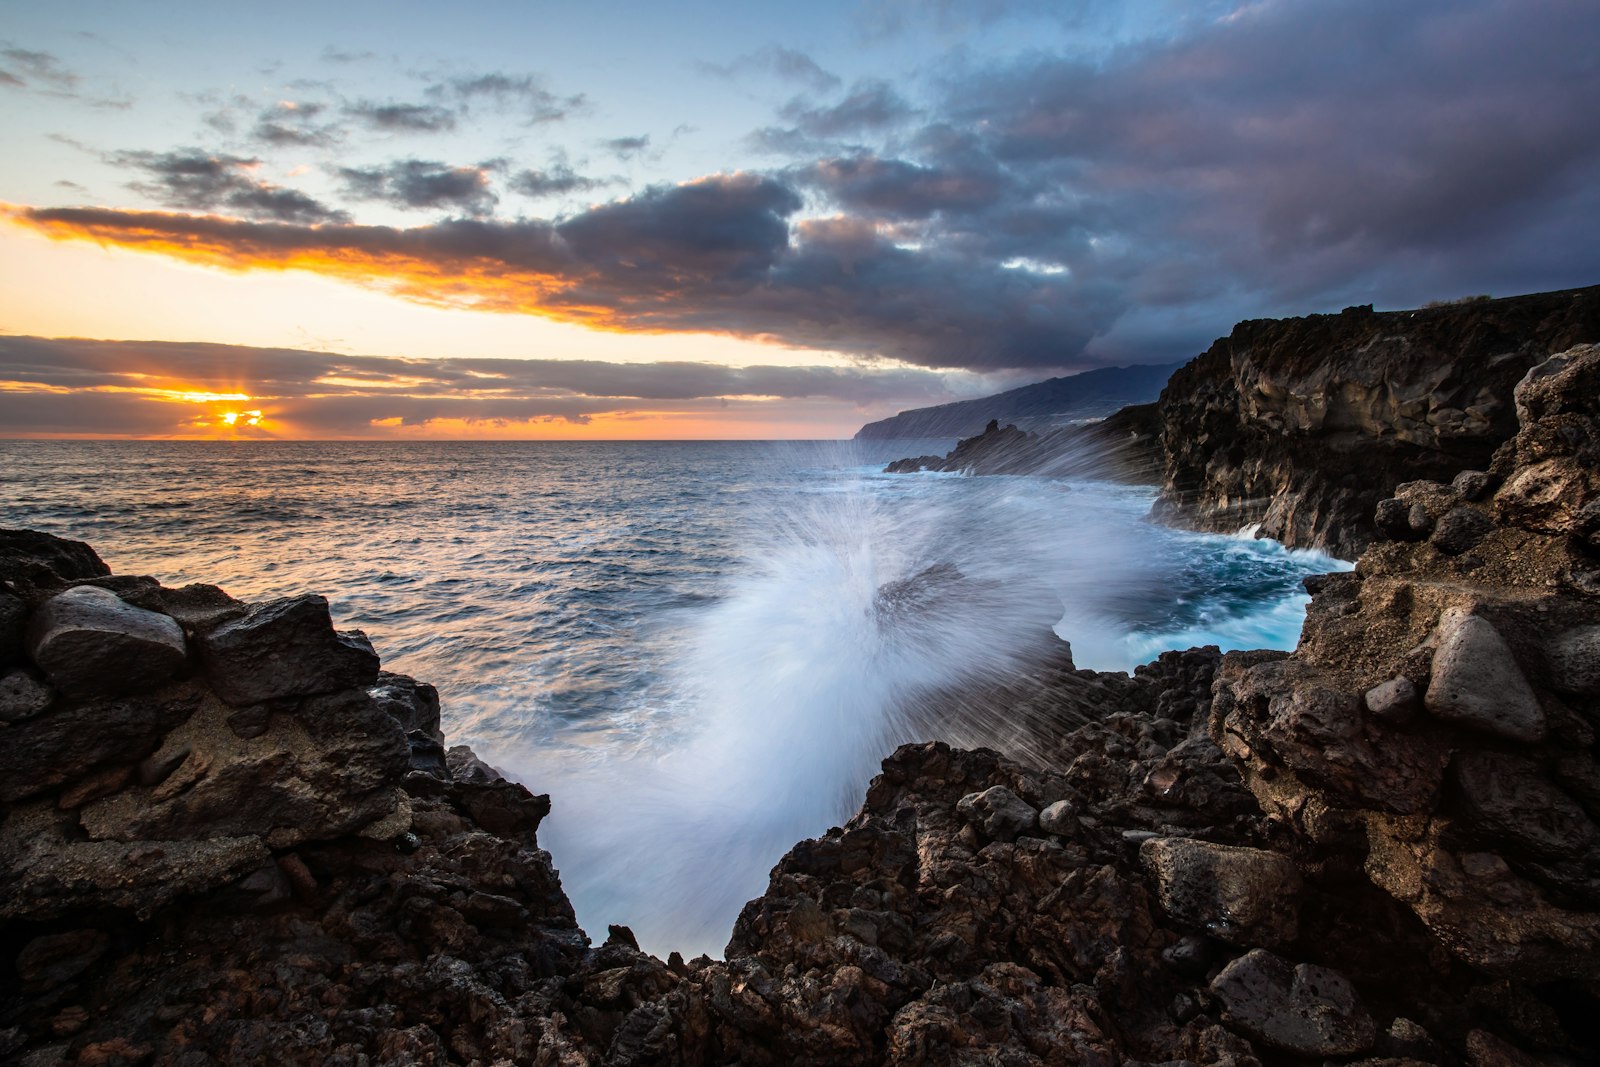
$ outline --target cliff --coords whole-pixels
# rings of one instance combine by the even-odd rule
[[[1374,508],[1398,483],[1419,479],[1446,479],[1461,469],[1481,469],[1518,427],[1510,400],[1514,385],[1535,363],[1577,343],[1600,341],[1600,286],[1496,300],[1476,300],[1410,311],[1376,313],[1364,306],[1333,315],[1243,322],[1172,376],[1160,398],[1165,475],[1157,514],[1163,521],[1226,533],[1257,523],[1260,534],[1296,547],[1319,547],[1352,560],[1375,538]]]
[[[967,437],[978,434],[989,420],[1013,424],[1030,431],[1048,431],[1074,420],[1102,418],[1123,407],[1153,401],[1179,364],[1104,368],[1052,379],[978,399],[904,411],[890,418],[867,424],[854,435],[857,440],[901,438],[940,439]]]
[[[599,948],[580,930],[536,830],[550,803],[440,740],[437,697],[425,684],[384,672],[364,635],[337,632],[314,595],[249,606],[214,588],[111,575],[88,546],[21,531],[0,534],[0,1055],[21,1064],[873,1064],[1520,1065],[1593,1063],[1600,1054],[1600,502],[1600,347],[1581,347],[1530,367],[1507,400],[1515,430],[1483,467],[1389,488],[1374,510],[1377,542],[1352,573],[1316,580],[1304,640],[1296,653],[1169,652],[1131,676],[1075,670],[1065,648],[998,694],[1017,712],[1018,736],[1005,753],[920,743],[892,753],[848,824],[794,847],[736,921],[724,961],[651,958],[618,926]]]

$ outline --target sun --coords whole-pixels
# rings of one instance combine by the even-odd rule
[[[263,417],[263,412],[259,410],[247,410],[243,411],[225,411],[220,414],[220,418],[223,423],[231,428],[240,425],[255,427],[260,425]]]

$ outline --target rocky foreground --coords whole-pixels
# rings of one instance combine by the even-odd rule
[[[383,672],[363,635],[335,632],[317,596],[245,605],[208,586],[165,589],[150,579],[112,576],[86,545],[13,530],[0,543],[0,1057],[21,1064],[1122,1064],[1586,1064],[1600,1049],[1600,346],[1542,361],[1514,389],[1515,433],[1483,467],[1399,486],[1373,508],[1377,542],[1353,573],[1320,579],[1297,653],[1170,652],[1130,677],[1073,670],[1064,656],[1010,694],[1031,729],[1012,755],[912,744],[890,755],[851,822],[793,848],[736,922],[724,961],[651,958],[619,927],[597,948],[578,927],[536,830],[550,803],[440,741],[437,697],[427,685]]]

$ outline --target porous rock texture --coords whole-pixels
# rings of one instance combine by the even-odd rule
[[[219,591],[104,575],[78,548],[0,533],[6,588],[27,616],[82,584],[103,588],[180,626],[191,652],[239,620],[273,624],[232,629],[230,656],[189,655],[172,679],[116,699],[72,697],[14,659],[45,705],[0,725],[0,1060],[28,1064],[1580,1065],[1600,1058],[1600,552],[1594,546],[1594,449],[1600,443],[1600,349],[1575,350],[1539,366],[1506,406],[1521,415],[1516,434],[1490,460],[1448,480],[1395,488],[1379,513],[1405,517],[1353,572],[1312,581],[1313,602],[1298,651],[1167,653],[1131,676],[1078,670],[1065,649],[1001,687],[965,696],[1016,714],[1004,753],[932,742],[901,746],[866,790],[865,804],[844,825],[795,845],[733,927],[724,961],[643,954],[625,927],[596,947],[576,924],[550,857],[537,846],[549,800],[506,780],[462,745],[443,749],[436,693],[353,653],[324,613],[295,607],[291,641],[281,615],[234,603]],[[226,663],[254,675],[269,658],[283,694],[240,705]],[[1436,543],[1440,518],[1466,508],[1465,545]],[[1558,500],[1525,473],[1535,466],[1564,487]]]
[[[1374,540],[1374,507],[1400,483],[1417,480],[1448,481],[1461,471],[1481,471],[1519,425],[1511,389],[1533,366],[1576,344],[1600,341],[1600,286],[1495,300],[1474,300],[1410,311],[1375,312],[1369,307],[1350,308],[1337,315],[1245,321],[1172,376],[1159,401],[1166,472],[1157,514],[1166,522],[1229,533],[1254,524],[1263,535],[1295,547],[1319,547],[1350,560]],[[1560,510],[1555,472],[1530,467],[1522,475],[1542,508]]]

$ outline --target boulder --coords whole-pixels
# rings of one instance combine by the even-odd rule
[[[279,698],[308,696],[373,685],[378,676],[378,658],[364,634],[335,632],[325,598],[312,594],[263,602],[201,634],[199,641],[206,674],[216,692],[227,702],[242,706]]]
[[[1372,1048],[1377,1036],[1377,1026],[1351,983],[1336,971],[1307,963],[1295,965],[1263,949],[1255,949],[1228,964],[1211,983],[1211,991],[1224,1003],[1229,1024],[1251,1037],[1288,1052],[1304,1056],[1350,1057]]]
[[[1452,769],[1465,814],[1475,828],[1498,843],[1546,861],[1591,862],[1600,867],[1600,830],[1577,802],[1549,780],[1538,764],[1529,759],[1501,752],[1479,751],[1460,754]]]
[[[1155,880],[1160,905],[1174,921],[1240,946],[1284,947],[1298,937],[1298,910],[1302,881],[1293,863],[1285,857],[1265,850],[1171,837],[1146,840],[1140,847],[1140,861]]]
[[[1522,742],[1539,742],[1546,734],[1546,718],[1538,700],[1503,637],[1489,621],[1460,609],[1445,611],[1436,632],[1438,648],[1434,656],[1432,678],[1424,699],[1425,706],[1437,718],[1457,725]]]
[[[152,688],[173,677],[186,663],[186,647],[182,628],[170,617],[130,605],[109,591],[91,586],[75,586],[49,599],[35,612],[28,632],[27,647],[29,655],[60,691],[77,698],[112,697]]]
[[[1004,786],[994,786],[985,790],[962,796],[957,805],[957,812],[975,825],[985,837],[995,840],[1008,841],[1037,828],[1039,811]]]
[[[488,784],[505,780],[505,775],[482,760],[466,745],[457,745],[449,748],[444,755],[450,776],[454,781],[467,783]]]
[[[1422,707],[1420,696],[1413,682],[1405,676],[1398,676],[1367,691],[1363,698],[1367,710],[1378,719],[1397,724],[1409,721]]]
[[[1479,543],[1494,527],[1493,520],[1474,507],[1458,506],[1448,511],[1439,519],[1430,536],[1431,543],[1442,552],[1448,555],[1461,555]]]

